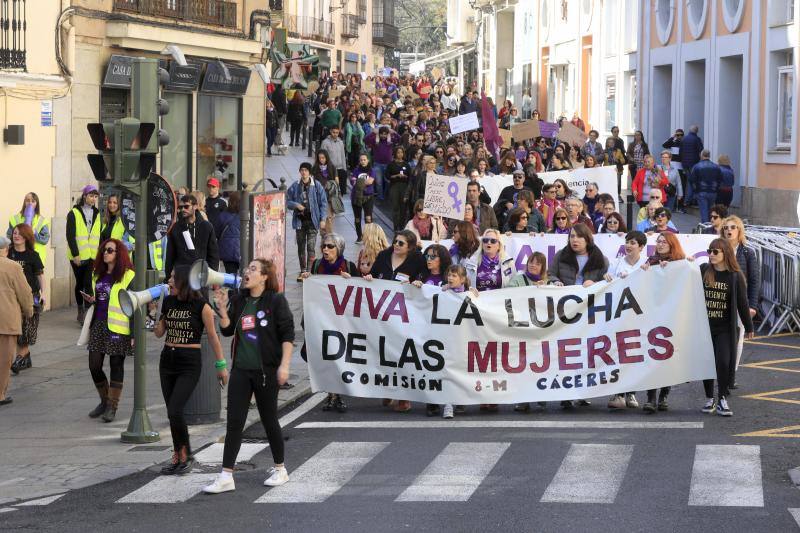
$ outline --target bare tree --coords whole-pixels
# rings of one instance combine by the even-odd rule
[[[433,55],[444,50],[446,43],[446,0],[395,0],[395,16],[396,24],[400,29],[399,50],[406,52],[415,52]]]

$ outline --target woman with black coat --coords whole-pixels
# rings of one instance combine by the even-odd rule
[[[270,260],[259,258],[250,263],[244,275],[240,291],[233,296],[229,304],[227,292],[219,289],[215,292],[215,302],[219,312],[221,331],[224,336],[233,336],[231,351],[232,364],[227,403],[227,422],[222,471],[213,483],[203,488],[203,492],[213,494],[235,490],[233,471],[242,440],[242,433],[247,417],[251,397],[255,396],[256,405],[267,436],[275,464],[264,484],[269,487],[285,484],[289,479],[284,463],[284,443],[277,413],[278,388],[287,382],[294,341],[294,319],[285,296],[278,292],[277,266]]]
[[[714,398],[714,379],[704,380],[706,401],[701,411],[709,414],[715,411],[722,416],[733,416],[727,400],[732,367],[736,364],[736,348],[740,332],[738,323],[740,319],[745,329],[745,338],[753,338],[753,325],[748,306],[745,279],[740,269],[734,251],[726,238],[717,238],[710,243],[708,251],[709,263],[701,265],[701,270],[717,374],[717,399]]]
[[[404,282],[414,282],[423,274],[425,263],[421,253],[418,249],[416,236],[411,230],[403,230],[396,233],[391,247],[380,252],[375,261],[369,274],[364,276],[364,280],[380,279]]]

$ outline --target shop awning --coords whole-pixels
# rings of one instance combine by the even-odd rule
[[[462,55],[473,52],[475,49],[475,44],[468,44],[444,52],[421,60],[426,66],[449,61],[457,58]]]

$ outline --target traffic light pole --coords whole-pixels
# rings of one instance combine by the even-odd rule
[[[127,443],[148,443],[160,441],[159,433],[153,429],[146,408],[147,383],[146,366],[146,331],[145,327],[146,305],[136,309],[134,320],[135,359],[134,366],[134,408],[126,431],[121,434],[121,441]],[[147,175],[139,182],[138,199],[136,205],[136,214],[142,214],[136,225],[135,238],[135,267],[136,275],[133,281],[134,290],[141,291],[147,289],[148,241],[148,225],[147,221],[148,205]],[[158,90],[157,60],[152,59],[137,58],[133,60],[131,79],[131,90],[133,101],[133,115],[143,121],[152,117],[139,117],[143,107],[148,103],[142,99],[147,98]]]

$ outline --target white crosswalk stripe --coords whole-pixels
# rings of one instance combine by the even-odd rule
[[[562,462],[555,476],[547,488],[540,501],[545,502],[578,503],[613,503],[616,497],[628,467],[633,451],[633,445],[577,444],[572,444],[565,458]]]
[[[764,507],[760,450],[760,446],[754,445],[698,445],[696,449],[690,489],[689,506],[733,506]]]
[[[211,483],[216,477],[217,473],[192,473],[181,476],[162,476],[154,479],[140,488],[119,499],[116,503],[175,503],[184,502],[201,492],[202,487]]]
[[[222,464],[224,447],[224,443],[214,443],[194,455],[195,460],[203,464],[209,465]],[[237,456],[237,462],[245,462],[250,460],[255,455],[265,449],[268,445],[264,443],[242,443],[240,450]]]
[[[256,501],[256,503],[287,503],[322,502],[334,494],[355,476],[358,472],[387,446],[389,442],[332,442],[290,474],[290,482],[285,485],[271,489]]]
[[[459,442],[448,444],[442,452],[436,457],[404,492],[395,501],[467,501],[501,458],[511,444],[507,442],[480,442],[476,443]]]

